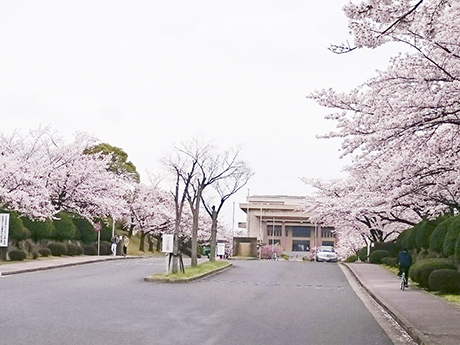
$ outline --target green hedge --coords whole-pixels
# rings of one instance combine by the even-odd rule
[[[358,260],[358,256],[356,255],[351,255],[345,259],[345,262],[352,263],[357,261]]]
[[[9,212],[10,216],[9,237],[11,240],[18,241],[24,240],[30,237],[30,232],[24,225],[22,221],[22,220],[17,213],[13,212]]]
[[[391,257],[396,257],[400,249],[397,244],[396,241],[392,241],[390,242],[379,242],[374,244],[373,250],[385,250],[389,251]]]
[[[100,255],[110,255],[112,254],[111,249],[111,243],[107,241],[101,241],[100,244]]]
[[[359,260],[365,262],[367,259],[367,247],[364,247],[358,251],[358,256]]]
[[[76,244],[70,243],[66,245],[67,249],[67,255],[71,256],[75,256],[82,255],[83,253],[83,248]]]
[[[431,290],[449,293],[455,293],[460,291],[460,271],[453,269],[440,269],[432,272],[429,277],[429,287]]]
[[[396,244],[398,249],[398,253],[402,248],[407,248],[406,237],[408,237],[412,228],[404,230],[400,233],[396,240]]]
[[[429,247],[429,240],[432,233],[436,227],[438,225],[434,223],[426,221],[422,221],[422,222],[416,225],[416,246],[417,248],[421,248],[428,249]]]
[[[22,250],[11,250],[8,254],[11,261],[22,261],[27,257],[26,253]]]
[[[444,240],[451,223],[455,222],[455,217],[449,217],[438,225],[432,233],[430,237],[430,241],[429,248],[434,251],[441,253],[443,252]]]
[[[77,233],[76,238],[78,238],[81,242],[85,244],[89,244],[94,243],[97,239],[97,233],[93,228],[92,224],[87,220],[83,218],[77,217],[75,217],[71,219],[74,223],[77,229]]]
[[[396,267],[397,265],[397,258],[389,257],[385,257],[382,259],[382,263],[383,263],[389,266]]]
[[[460,232],[460,217],[456,216],[455,218],[454,216],[452,221],[449,225],[447,232],[444,239],[443,245],[443,249],[442,253],[447,257],[454,255],[455,253],[456,242]]]
[[[96,246],[92,245],[84,245],[83,248],[84,254],[87,255],[96,255],[98,254],[98,250]]]
[[[42,221],[36,220],[32,220],[28,218],[24,218],[23,221],[24,225],[28,228],[31,233],[31,238],[36,242],[37,242],[42,239],[47,239],[51,238],[54,232],[54,226],[52,221],[50,220]]]
[[[57,240],[71,240],[75,238],[76,234],[76,227],[72,220],[72,218],[68,215],[64,213],[59,213],[58,216],[61,219],[54,221],[54,225],[55,231],[53,235],[53,237]]]
[[[38,253],[43,257],[47,257],[52,255],[51,250],[48,248],[42,248],[38,250]]]
[[[456,269],[456,265],[451,261],[447,259],[425,259],[427,260],[420,261],[414,264],[410,269],[409,275],[412,280],[420,284],[420,286],[428,288],[429,286],[429,277],[432,272],[436,270],[443,269]]]
[[[455,257],[458,263],[459,261],[460,263],[460,233],[459,235],[456,242],[455,251]]]
[[[375,250],[370,254],[369,258],[369,262],[372,263],[376,264],[380,264],[382,263],[382,259],[389,256],[390,255],[389,251],[385,250]]]
[[[51,252],[53,256],[61,256],[67,254],[67,247],[64,243],[54,242],[50,242],[47,247]]]

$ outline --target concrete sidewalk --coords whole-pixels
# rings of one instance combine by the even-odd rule
[[[111,260],[127,259],[131,257],[115,256],[65,256],[63,257],[55,257],[39,259],[22,262],[7,262],[0,264],[0,276],[4,276],[23,273],[45,270],[67,267]]]
[[[400,291],[400,282],[397,276],[387,270],[382,266],[364,263],[355,263],[351,264],[347,263],[342,265],[348,267],[361,285],[409,334],[418,344],[431,345],[435,344],[444,345],[456,345],[460,344],[460,307],[445,301],[429,293],[418,288],[409,286],[405,291]]]

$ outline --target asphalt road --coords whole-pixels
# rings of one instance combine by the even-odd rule
[[[17,275],[0,278],[0,344],[62,345],[67,344],[112,344],[175,344],[264,345],[277,344],[393,344],[353,291],[337,264],[301,262],[263,261],[235,261],[232,269],[196,282],[176,284],[143,282],[143,278],[150,274],[163,271],[163,259],[135,259],[100,263],[55,270]]]

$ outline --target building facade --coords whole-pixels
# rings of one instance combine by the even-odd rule
[[[305,198],[304,197],[290,196],[259,196],[255,195],[248,197],[247,202],[239,204],[240,209],[245,212],[247,218],[246,222],[247,236],[250,238],[257,238],[258,243],[264,245],[279,244],[285,253],[294,254],[308,253],[313,248],[324,245],[334,246],[336,243],[335,235],[333,229],[329,227],[324,227],[319,224],[312,223],[309,215],[298,210]]]

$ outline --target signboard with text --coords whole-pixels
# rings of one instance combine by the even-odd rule
[[[217,255],[220,256],[224,256],[225,254],[225,243],[217,243]]]
[[[163,234],[162,237],[162,252],[167,253],[173,253],[174,235],[172,234]]]
[[[9,223],[9,219],[10,215],[8,214],[0,214],[0,247],[8,247]]]

